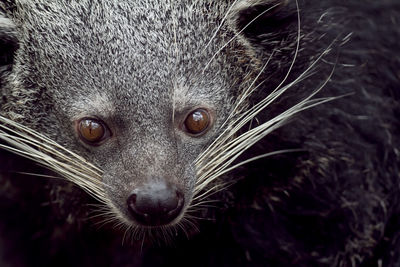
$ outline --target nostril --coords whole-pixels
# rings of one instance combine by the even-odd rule
[[[182,209],[184,203],[184,199],[183,194],[179,191],[177,189],[176,193],[176,197],[175,195],[177,203],[177,204],[174,209],[169,211],[169,213],[173,213],[176,212],[180,213],[180,212]]]
[[[127,202],[128,208],[131,213],[136,211],[136,203],[137,195],[133,193],[134,194],[132,194],[128,197]]]
[[[152,184],[148,184],[135,189],[127,199],[127,203],[128,209],[132,217],[138,222],[144,225],[155,226],[163,225],[171,222],[179,215],[184,205],[184,194],[174,186],[163,183],[154,183]]]

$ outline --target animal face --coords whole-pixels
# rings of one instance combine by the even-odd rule
[[[177,224],[190,206],[194,195],[211,182],[204,179],[198,186],[201,167],[195,165],[202,152],[224,132],[245,102],[239,103],[235,97],[254,87],[256,72],[248,68],[251,61],[250,50],[240,39],[233,23],[229,22],[239,1],[211,3],[201,1],[194,4],[183,1],[178,3],[161,1],[121,3],[116,1],[99,2],[83,1],[68,7],[61,2],[38,1],[34,3],[16,2],[17,11],[11,15],[19,36],[19,48],[15,54],[15,65],[21,66],[12,84],[22,83],[28,92],[36,95],[32,108],[36,110],[40,101],[44,105],[38,115],[33,111],[23,114],[25,120],[30,116],[43,117],[42,123],[31,126],[68,150],[83,156],[86,160],[100,169],[82,176],[79,170],[70,175],[70,179],[78,181],[80,185],[90,183],[86,187],[111,208],[115,216],[129,225],[149,227]],[[97,176],[93,179],[96,186],[87,181],[89,176]],[[70,172],[67,167],[61,172]],[[218,12],[208,12],[209,8]]]

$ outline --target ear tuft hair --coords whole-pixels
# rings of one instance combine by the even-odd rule
[[[14,23],[10,19],[6,18],[3,14],[0,13],[0,73],[1,73],[9,69],[10,66],[12,65],[15,51],[18,49],[18,40],[17,36],[16,27]]]
[[[261,35],[269,34],[274,35],[278,35],[282,38],[282,33],[292,22],[296,22],[296,9],[295,5],[289,4],[289,0],[240,0],[235,6],[232,13],[232,20],[237,31],[242,33],[250,42],[257,39]]]

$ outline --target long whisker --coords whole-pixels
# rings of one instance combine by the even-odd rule
[[[203,72],[204,73],[211,63],[219,53],[241,34],[242,32],[252,24],[259,18],[268,12],[280,5],[280,3],[278,4],[276,4],[271,7],[270,7],[262,12],[253,19],[248,23],[238,32],[221,47],[218,50],[210,59],[203,69],[202,73]]]
[[[204,46],[203,51],[204,52],[208,47],[217,35],[220,30],[222,26],[225,22],[232,9],[236,4],[238,1],[239,0],[235,0],[230,6],[225,14],[225,15],[222,19],[220,24],[219,24],[217,28],[211,37],[208,43]]]
[[[4,117],[0,116],[0,138],[4,143],[0,143],[0,148],[29,159],[37,163],[58,173],[68,180],[74,183],[101,202],[105,203],[107,202],[104,190],[106,186],[101,180],[101,170],[73,152],[66,149],[47,137],[25,126]]]
[[[211,195],[218,191],[222,182],[214,183],[216,179],[238,167],[248,163],[259,159],[284,153],[291,153],[305,151],[300,149],[291,149],[269,152],[240,162],[234,165],[231,165],[236,159],[257,142],[276,129],[287,123],[290,118],[303,111],[325,103],[345,96],[329,97],[313,99],[326,85],[330,80],[335,70],[336,63],[333,67],[331,72],[322,84],[310,94],[302,100],[268,121],[248,130],[235,138],[235,136],[244,126],[250,122],[263,110],[264,110],[273,103],[288,90],[300,82],[316,73],[313,70],[317,63],[324,59],[322,58],[329,53],[336,39],[299,75],[292,81],[284,85],[293,69],[297,58],[300,46],[301,30],[301,22],[298,2],[296,0],[298,24],[296,48],[294,54],[293,59],[286,74],[281,81],[269,95],[259,102],[251,107],[243,111],[242,107],[244,106],[248,98],[264,81],[255,86],[256,82],[264,71],[275,52],[272,52],[266,63],[250,85],[237,100],[232,112],[229,117],[223,124],[224,129],[217,139],[212,142],[211,145],[200,154],[195,163],[198,173],[198,178],[195,185],[194,194],[191,205],[194,207],[202,206],[203,201]]]

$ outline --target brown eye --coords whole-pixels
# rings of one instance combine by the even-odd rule
[[[187,132],[191,134],[198,135],[204,132],[208,127],[211,119],[209,114],[206,110],[202,109],[197,109],[190,113],[186,118],[184,122]]]
[[[79,122],[78,127],[79,134],[82,139],[88,143],[93,144],[99,143],[101,141],[106,137],[106,133],[107,129],[103,122],[100,121],[95,119],[85,118],[87,119],[83,119]]]

